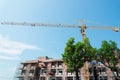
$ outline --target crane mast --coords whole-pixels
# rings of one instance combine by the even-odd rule
[[[100,27],[96,26],[86,26],[83,19],[82,21],[81,19],[82,25],[76,25],[78,26],[74,25],[62,24],[56,24],[42,23],[35,23],[21,22],[1,22],[2,25],[11,25],[24,26],[30,26],[37,27],[35,26],[39,27],[43,27],[41,26],[48,27],[56,27],[61,28],[59,27],[66,28],[80,28],[82,36],[82,40],[83,42],[86,37],[86,32],[84,31],[88,28],[102,30],[112,30],[116,32],[120,31],[119,30],[119,28],[117,27],[113,27],[107,26],[109,27],[103,26],[98,26]],[[89,80],[88,66],[88,61],[86,61],[84,65],[84,80]]]

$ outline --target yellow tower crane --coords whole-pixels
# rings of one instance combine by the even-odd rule
[[[32,26],[43,27],[41,26],[46,27],[56,27],[61,28],[59,27],[67,28],[65,27],[72,28],[80,28],[81,29],[82,39],[83,42],[86,37],[85,29],[86,30],[88,28],[97,29],[102,30],[100,29],[107,30],[112,30],[116,32],[120,31],[119,30],[119,28],[117,27],[103,26],[87,26],[84,24],[84,20],[81,20],[82,24],[82,25],[75,26],[75,25],[61,24],[56,24],[42,23],[36,23],[22,22],[1,22],[2,25],[11,25],[24,26]],[[88,62],[85,62],[84,67],[84,80],[89,80],[88,66]]]
[[[57,24],[43,23],[36,23],[22,22],[1,22],[2,25],[11,25],[24,26],[31,26],[44,27],[56,27],[61,28],[59,27],[68,28],[80,28],[81,29],[82,39],[83,41],[85,37],[86,39],[86,35],[85,30],[88,28],[97,29],[102,30],[100,29],[107,30],[112,30],[116,32],[120,31],[119,30],[119,28],[115,26],[114,27],[110,26],[87,26],[84,24],[84,20],[81,20],[82,24],[83,25],[77,25],[79,26],[75,25],[63,24]]]

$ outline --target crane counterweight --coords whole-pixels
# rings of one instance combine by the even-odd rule
[[[115,31],[116,32],[120,31],[119,30],[119,28],[116,27],[112,29]]]

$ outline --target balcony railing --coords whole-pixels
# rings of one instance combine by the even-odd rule
[[[24,75],[18,75],[15,77],[20,78],[26,76]]]
[[[41,76],[46,76],[48,74],[46,73],[40,73]]]
[[[75,76],[75,73],[71,73],[69,72],[68,71],[67,76]]]
[[[53,65],[50,67],[54,68],[57,66]]]
[[[29,73],[29,76],[33,76],[35,74],[33,73]]]
[[[58,68],[63,68],[63,66],[61,65],[59,65]]]
[[[23,70],[26,70],[27,68],[28,67],[23,67]]]
[[[35,70],[35,67],[33,66],[32,65],[30,69],[32,70]]]

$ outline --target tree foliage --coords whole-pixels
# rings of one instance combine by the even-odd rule
[[[115,71],[117,73],[116,78],[116,80],[117,80],[118,77],[119,79],[118,75],[119,77],[118,72],[119,66],[118,65],[120,62],[120,52],[119,48],[118,48],[116,43],[113,41],[109,41],[109,42],[105,40],[103,41],[102,42],[101,48],[98,50],[99,55],[98,58],[99,56],[99,61],[103,63],[106,67],[110,68],[113,73],[113,75]]]
[[[79,78],[78,73],[80,68],[83,67],[83,66],[86,61],[91,62],[93,60],[94,60],[98,61],[102,63],[112,71],[114,75],[114,72],[118,73],[113,76],[116,76],[116,80],[118,80],[120,78],[118,74],[120,73],[118,70],[120,67],[120,66],[117,65],[120,64],[120,50],[117,46],[117,44],[113,41],[109,41],[109,42],[105,40],[101,42],[103,43],[102,44],[100,48],[98,49],[92,47],[90,43],[88,38],[86,38],[83,42],[79,42],[75,43],[74,38],[71,38],[67,41],[66,46],[64,50],[64,53],[62,55],[63,58],[62,58],[65,63],[70,71],[75,71],[76,73],[76,79],[79,80]]]
[[[64,50],[64,53],[62,54],[63,60],[68,67],[69,70],[71,71],[75,71],[76,73],[76,78],[79,79],[78,76],[78,71],[82,66],[83,68],[83,64],[87,61],[91,61],[95,55],[95,53],[96,49],[95,49],[91,46],[89,41],[87,37],[84,41],[85,42],[79,42],[75,43],[74,38],[71,38],[67,41],[66,46]]]

